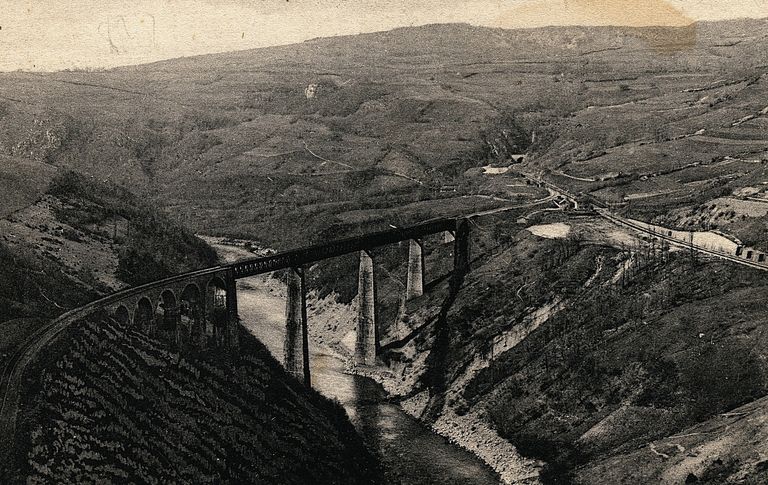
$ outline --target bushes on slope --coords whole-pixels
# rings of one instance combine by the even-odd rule
[[[550,462],[553,484],[579,465],[663,437],[760,397],[768,391],[762,339],[756,329],[766,322],[760,301],[765,285],[762,273],[713,262],[692,268],[685,255],[677,255],[668,266],[623,288],[608,289],[592,294],[554,316],[516,347],[496,359],[489,368],[479,373],[466,389],[464,396],[472,404],[482,401],[494,426],[523,452]]]
[[[31,398],[38,423],[31,427],[27,483],[47,483],[52,480],[72,483],[95,482],[134,483],[214,483],[295,484],[316,483],[361,484],[377,482],[377,467],[341,408],[288,378],[262,345],[244,331],[239,358],[229,359],[216,352],[197,356],[193,359],[176,353],[159,342],[100,315],[80,323],[59,359],[44,370],[37,395]]]
[[[69,171],[57,175],[52,182],[48,192],[70,203],[67,207],[57,210],[57,218],[78,229],[89,232],[102,231],[109,235],[108,225],[111,220],[125,219],[128,229],[120,241],[118,277],[130,284],[141,284],[177,273],[212,265],[217,261],[215,251],[184,228],[158,213],[155,209],[124,188],[108,182],[97,182],[78,173]]]

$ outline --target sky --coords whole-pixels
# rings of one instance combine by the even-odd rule
[[[100,68],[142,63],[177,57],[300,42],[310,38],[378,31],[404,26],[451,22],[466,22],[474,25],[513,28],[552,25],[687,25],[696,20],[716,20],[741,17],[768,18],[768,0],[460,0],[448,1],[426,0],[19,0],[0,0],[0,71],[21,70],[57,70],[71,68]]]

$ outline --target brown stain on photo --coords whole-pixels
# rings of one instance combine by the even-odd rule
[[[512,8],[500,15],[492,22],[493,26],[505,28],[544,24],[557,25],[586,25],[623,27],[627,33],[643,40],[654,50],[669,53],[693,48],[696,44],[696,21],[665,0],[534,0]]]

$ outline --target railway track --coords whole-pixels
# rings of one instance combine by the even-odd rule
[[[763,271],[768,271],[768,266],[762,265],[724,253],[704,248],[652,231],[611,214],[607,211],[598,209],[597,213],[614,224],[625,226],[642,233],[667,241],[671,244],[680,247],[694,250],[698,252]]]
[[[610,213],[606,208],[595,208],[595,212],[602,217],[611,222],[618,225],[630,228],[638,232],[664,240],[675,246],[689,249],[735,263],[764,271],[768,271],[768,266],[759,264],[731,255],[697,246],[662,234],[657,233]],[[522,174],[528,179],[535,182],[539,182],[550,189],[561,194],[574,203],[578,208],[578,203],[575,196],[564,189],[557,186],[546,180],[539,180],[528,174]]]
[[[15,440],[16,424],[21,396],[21,386],[26,368],[35,357],[40,352],[73,323],[108,305],[142,292],[192,277],[215,273],[224,269],[235,267],[251,261],[241,261],[184,273],[143,285],[118,291],[82,306],[68,311],[57,318],[43,325],[32,333],[13,353],[5,365],[0,376],[0,394],[3,398],[0,402],[0,456],[11,457]],[[766,271],[768,267],[758,265],[751,262],[694,246],[647,230],[613,215],[604,210],[597,210],[598,214],[614,223],[629,227],[634,230],[666,240],[675,245],[693,249],[719,258]],[[550,196],[530,204],[504,207],[487,211],[481,211],[463,216],[468,219],[544,203],[552,199],[557,195],[562,195],[576,202],[572,195],[549,183],[544,183],[550,190]],[[273,255],[259,260],[273,259],[296,251]],[[432,220],[422,224],[442,224],[443,220]],[[304,248],[309,250],[318,248]],[[5,463],[11,463],[10,459]]]

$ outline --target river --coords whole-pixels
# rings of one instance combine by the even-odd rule
[[[369,447],[379,453],[388,484],[498,484],[499,480],[495,473],[474,455],[450,443],[407,414],[398,405],[389,403],[382,387],[368,378],[344,373],[344,361],[331,350],[310,343],[310,363],[312,386],[324,395],[340,402]],[[274,292],[259,278],[249,278],[238,282],[238,312],[243,323],[253,335],[263,342],[278,361],[283,360],[283,338],[285,327],[285,299]]]

